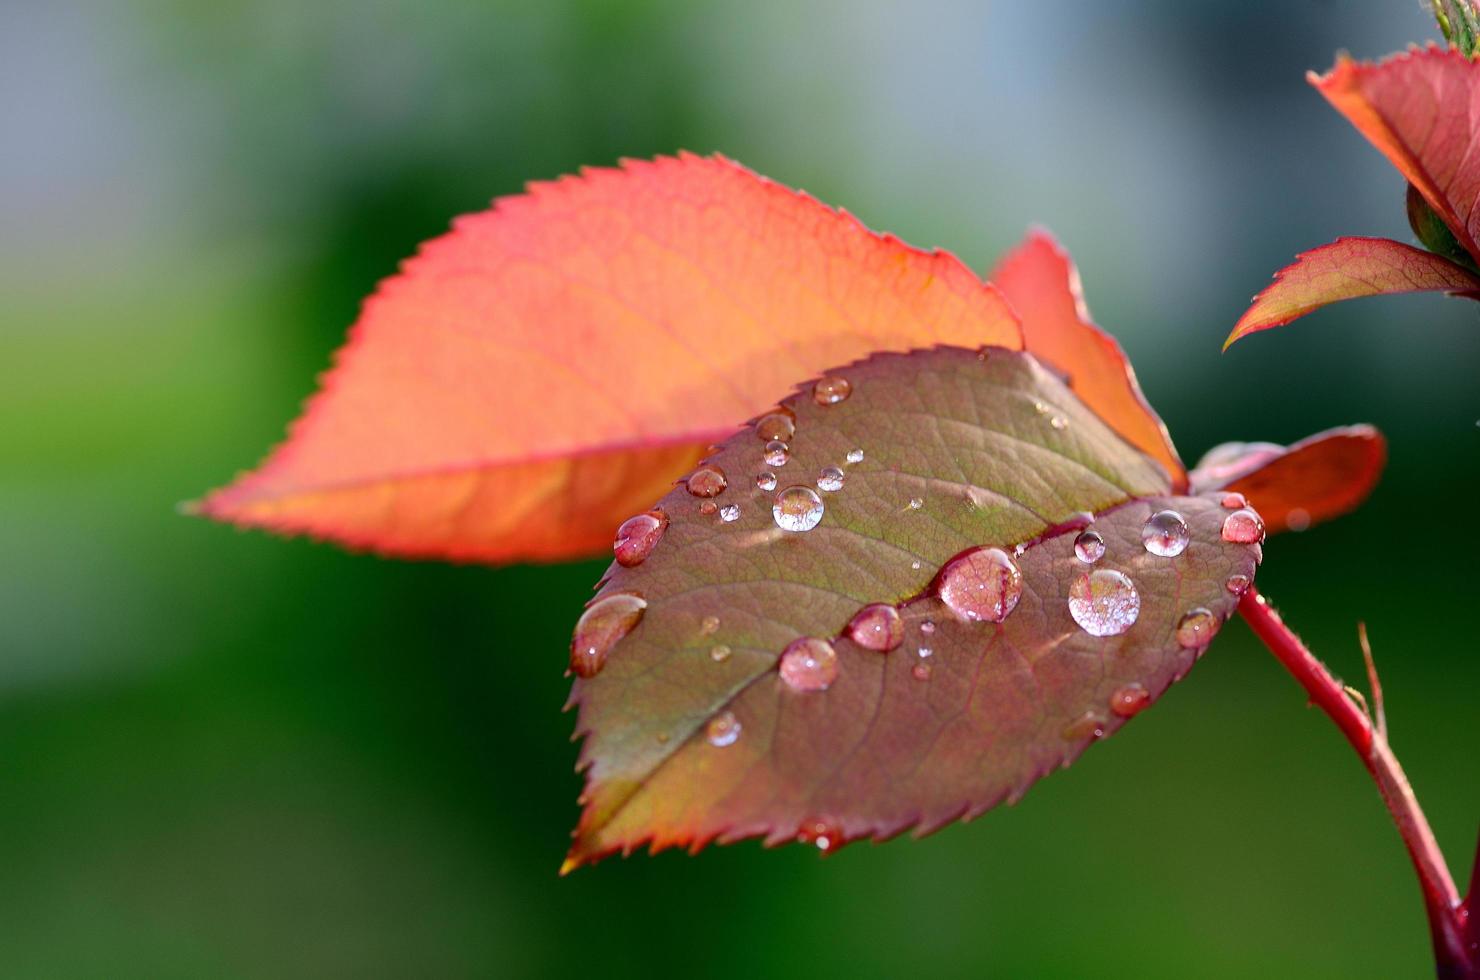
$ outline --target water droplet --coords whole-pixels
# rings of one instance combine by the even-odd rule
[[[907,505],[908,509],[913,510],[919,510],[923,505],[923,499],[917,496],[909,498]]]
[[[713,615],[707,615],[701,620],[700,631],[702,635],[711,635],[717,631],[721,623],[720,617]]]
[[[1051,427],[1056,430],[1062,430],[1066,428],[1068,424],[1067,420],[1064,416],[1058,415],[1053,415],[1050,420]]]
[[[928,658],[933,655],[933,648],[923,646],[918,649],[917,654],[922,659]]]
[[[1302,532],[1310,528],[1312,521],[1309,511],[1303,508],[1298,507],[1289,509],[1286,515],[1285,522],[1287,529],[1293,532]]]
[[[769,492],[774,490],[777,484],[777,479],[776,474],[770,471],[764,471],[756,476],[756,484],[757,488],[763,491]]]
[[[845,477],[843,472],[839,467],[829,466],[822,469],[817,480],[817,486],[822,490],[828,492],[835,492],[842,489]]]
[[[914,665],[911,670],[911,674],[916,680],[925,681],[931,677],[932,669],[930,662],[921,660]]]
[[[1022,594],[1022,578],[1019,569],[1009,556],[999,548],[983,548],[970,551],[950,561],[942,571],[939,589],[940,599],[957,615],[966,620],[983,620],[996,623],[1003,622],[1016,606]]]
[[[1020,557],[1026,553],[1028,545],[1024,542],[1021,542],[1013,546],[1013,557]]]
[[[1131,580],[1123,572],[1107,569],[1098,569],[1075,576],[1070,588],[1068,607],[1075,622],[1089,634],[1099,637],[1117,635],[1125,632],[1134,624],[1139,614],[1140,597]]]
[[[1176,638],[1180,646],[1190,649],[1205,647],[1218,630],[1220,624],[1216,616],[1209,609],[1198,607],[1191,610],[1180,619],[1176,628]]]
[[[1228,515],[1223,524],[1221,534],[1224,540],[1232,543],[1251,544],[1262,542],[1265,532],[1264,522],[1253,509],[1245,507]]]
[[[662,511],[655,510],[631,517],[622,523],[617,530],[613,545],[616,561],[624,567],[632,567],[642,563],[652,551],[662,536],[669,520]]]
[[[586,678],[594,677],[602,668],[614,646],[639,623],[647,606],[646,601],[637,595],[626,593],[613,593],[597,600],[583,612],[576,625],[571,641],[570,668],[577,675]]]
[[[813,397],[817,404],[824,406],[835,405],[847,399],[851,395],[852,386],[846,379],[838,376],[828,376],[820,379],[814,384]]]
[[[1033,406],[1035,411],[1039,414],[1048,414],[1050,409],[1043,401],[1035,401]]]
[[[698,510],[701,515],[708,516],[714,515],[718,511],[718,506],[716,502],[712,500],[706,499],[699,505]]]
[[[722,521],[729,523],[738,520],[740,516],[740,509],[738,505],[731,504],[720,508],[719,514]]]
[[[789,459],[789,447],[785,441],[774,440],[767,443],[763,456],[764,461],[768,466],[780,467],[785,465]]]
[[[840,847],[845,841],[842,829],[838,824],[823,818],[804,821],[797,831],[796,839],[799,843],[814,846],[821,852],[828,853]]]
[[[728,645],[720,644],[711,648],[710,653],[711,658],[715,663],[723,662],[731,656],[732,650]]]
[[[1110,697],[1110,709],[1116,715],[1125,718],[1129,718],[1137,714],[1150,704],[1150,694],[1143,686],[1137,683],[1132,683],[1116,689]]]
[[[902,618],[894,606],[880,603],[864,606],[850,621],[847,628],[849,637],[861,647],[878,652],[887,652],[897,648],[903,642],[904,630]]]
[[[1100,560],[1104,555],[1106,548],[1103,538],[1098,532],[1091,530],[1085,530],[1076,537],[1074,544],[1074,551],[1077,558],[1087,564],[1092,564]]]
[[[838,673],[838,663],[836,651],[827,641],[813,637],[802,637],[789,644],[780,658],[779,671],[782,680],[793,690],[804,692],[824,691],[836,678]]]
[[[711,745],[718,747],[725,747],[733,744],[738,738],[743,727],[740,722],[731,711],[724,711],[710,720],[706,727],[706,736]]]
[[[936,629],[936,624],[930,620],[925,620],[920,623],[919,628],[921,633],[927,635],[931,635],[935,633]]]
[[[789,412],[781,411],[766,414],[757,420],[755,431],[758,437],[764,442],[777,441],[790,441],[795,431],[795,424],[794,419]]]
[[[1227,492],[1222,495],[1220,503],[1224,509],[1235,510],[1247,506],[1247,501],[1242,493],[1234,492]]]
[[[913,560],[911,563],[911,570],[918,570],[922,568],[922,563],[918,560]]]
[[[1086,713],[1066,724],[1061,733],[1063,738],[1068,741],[1076,741],[1086,738],[1100,738],[1104,736],[1106,720],[1103,716],[1095,712]]]
[[[1233,595],[1241,597],[1248,589],[1251,583],[1249,577],[1241,574],[1234,574],[1229,577],[1225,584],[1226,590]]]
[[[726,477],[722,469],[712,464],[705,464],[688,477],[686,483],[689,493],[697,497],[710,498],[719,494],[724,491],[727,485]]]
[[[846,455],[846,462],[850,464],[856,464],[862,462],[865,457],[864,451],[860,448],[856,448],[849,451]]]
[[[1141,536],[1144,547],[1149,553],[1163,557],[1176,557],[1185,551],[1189,543],[1190,537],[1186,523],[1181,514],[1171,510],[1162,510],[1151,515],[1142,527]]]
[[[818,494],[809,487],[799,485],[790,487],[777,494],[773,506],[773,515],[776,524],[784,530],[795,532],[807,531],[817,526],[823,517],[824,505]]]

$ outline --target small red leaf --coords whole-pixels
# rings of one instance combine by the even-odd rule
[[[1440,291],[1470,295],[1480,293],[1480,277],[1440,255],[1388,239],[1352,237],[1339,240],[1298,255],[1296,261],[1275,274],[1273,283],[1256,296],[1225,342],[1224,349],[1248,334],[1280,326],[1321,307],[1342,300],[1392,293]]]
[[[1018,314],[1023,332],[1025,349],[1067,375],[1069,387],[1107,423],[1137,448],[1156,459],[1168,471],[1174,489],[1180,491],[1186,488],[1186,472],[1163,423],[1146,401],[1127,358],[1117,342],[1093,323],[1083,298],[1079,274],[1071,259],[1048,232],[1034,229],[1020,245],[1001,260],[990,277]]]
[[[207,497],[198,509],[221,520],[320,537],[388,554],[490,561],[547,560],[593,554],[611,546],[612,527],[656,498],[713,443],[796,379],[876,350],[943,343],[1021,347],[1019,328],[1002,297],[949,254],[917,250],[721,157],[683,155],[530,186],[527,194],[499,200],[490,211],[459,219],[450,234],[430,242],[372,297],[290,437],[259,469]]]
[[[1191,473],[1194,493],[1221,491],[1242,494],[1263,516],[1269,533],[1302,529],[1353,510],[1369,495],[1379,478],[1386,462],[1386,443],[1380,432],[1368,425],[1355,425],[1316,434],[1286,448],[1269,443],[1227,444],[1211,450]]]

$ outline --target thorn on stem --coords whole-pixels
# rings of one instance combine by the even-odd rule
[[[1366,666],[1372,697],[1374,720],[1377,733],[1383,740],[1387,739],[1387,727],[1382,689],[1364,622],[1358,622],[1358,638]]]

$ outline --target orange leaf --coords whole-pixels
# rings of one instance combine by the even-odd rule
[[[724,158],[684,154],[537,184],[455,224],[451,233],[430,242],[372,297],[289,438],[260,468],[206,498],[198,509],[217,519],[320,537],[388,554],[490,561],[552,560],[593,554],[610,545],[612,528],[662,494],[703,452],[799,379],[875,351],[945,344],[1022,348],[1016,319],[998,293],[947,253],[918,250]]]
[[[1242,493],[1264,518],[1269,533],[1303,528],[1354,510],[1374,489],[1386,462],[1386,443],[1380,432],[1365,424],[1329,430],[1309,437],[1286,448],[1267,443],[1227,444],[1210,451],[1191,474],[1194,492],[1221,490]]]
[[[1092,322],[1082,296],[1079,273],[1068,255],[1047,231],[1033,230],[1019,246],[1000,261],[990,277],[1021,319],[1025,349],[1066,374],[1069,387],[1115,431],[1166,469],[1177,493],[1186,489],[1186,471],[1161,420],[1146,402],[1132,369],[1119,344]]]

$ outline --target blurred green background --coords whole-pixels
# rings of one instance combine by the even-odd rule
[[[1336,671],[1360,677],[1355,621],[1368,621],[1386,686],[1394,740],[1462,883],[1480,815],[1473,526],[1480,475],[1480,325],[1474,305],[1426,296],[1352,303],[1219,355],[1220,342],[1252,293],[1296,251],[1347,233],[1407,236],[1400,178],[1301,79],[1343,47],[1371,57],[1435,34],[1417,0],[1069,4],[700,2],[363,3],[10,1],[0,12],[0,441],[0,975],[19,977],[657,976],[1422,977],[1431,970],[1417,887],[1373,787],[1334,730],[1239,624],[1158,708],[1011,807],[921,841],[854,846],[823,862],[802,848],[734,847],[615,861],[557,879],[578,790],[562,675],[569,628],[604,563],[498,569],[384,561],[177,517],[173,505],[227,480],[277,440],[373,284],[451,219],[533,179],[681,148],[721,151],[921,245],[941,245],[982,270],[1032,222],[1049,224],[1076,254],[1096,316],[1119,336],[1188,460],[1223,439],[1292,440],[1334,424],[1371,420],[1393,440],[1387,479],[1360,514],[1270,543],[1260,583]]]

